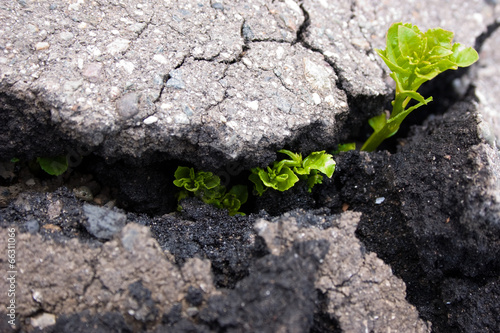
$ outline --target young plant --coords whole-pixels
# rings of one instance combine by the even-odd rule
[[[337,145],[337,149],[333,151],[332,152],[333,155],[337,155],[341,152],[345,152],[353,150],[356,150],[356,143],[346,143],[344,144],[339,144]]]
[[[179,166],[174,175],[175,176],[174,185],[183,189],[177,194],[179,203],[183,199],[192,195],[199,198],[205,203],[213,205],[218,208],[227,209],[231,216],[236,214],[245,215],[239,211],[240,207],[247,201],[248,195],[247,187],[243,185],[237,185],[232,187],[230,191],[226,193],[226,187],[220,184],[220,178],[211,172],[199,171],[195,172],[193,168]]]
[[[64,173],[68,168],[68,164],[67,157],[65,156],[59,156],[57,157],[53,157],[45,158],[39,157],[38,156],[37,161],[42,169],[43,170],[48,174],[58,176]]]
[[[335,162],[330,154],[325,153],[325,151],[315,152],[303,159],[301,154],[294,153],[288,150],[279,150],[278,152],[288,155],[291,159],[286,159],[279,161],[275,161],[271,167],[269,166],[265,169],[259,167],[251,169],[252,173],[248,179],[254,183],[254,188],[258,195],[262,195],[269,187],[279,191],[285,191],[294,186],[300,180],[306,181],[308,185],[308,191],[311,192],[314,184],[322,184],[323,176],[317,172],[323,173],[330,179],[335,169]]]
[[[478,60],[478,53],[472,47],[465,47],[458,43],[452,44],[454,33],[440,28],[430,29],[423,33],[417,26],[407,23],[394,23],[388,30],[385,50],[375,50],[391,70],[390,76],[396,83],[396,91],[395,98],[392,102],[393,109],[388,120],[384,113],[369,120],[370,126],[374,129],[374,133],[365,142],[361,149],[365,151],[374,151],[382,141],[396,133],[401,123],[410,112],[432,101],[432,97],[425,99],[417,91],[422,84],[449,69],[455,70],[459,67],[468,67]],[[419,103],[408,107],[409,102],[413,99]]]

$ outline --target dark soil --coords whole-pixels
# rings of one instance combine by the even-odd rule
[[[367,250],[377,253],[406,284],[408,301],[417,307],[423,319],[431,321],[434,332],[496,332],[500,326],[500,226],[491,223],[495,216],[481,205],[481,188],[474,180],[478,172],[474,149],[481,141],[477,134],[477,112],[472,99],[452,106],[447,114],[430,117],[423,125],[411,128],[409,137],[392,153],[382,151],[370,154],[356,151],[346,152],[336,156],[337,168],[332,179],[326,179],[310,193],[301,184],[284,193],[268,191],[261,197],[250,201],[245,207],[249,215],[229,217],[226,212],[203,204],[194,198],[182,202],[183,212],[164,215],[153,215],[176,209],[175,187],[171,185],[173,165],[162,160],[138,170],[121,162],[108,166],[97,158],[90,158],[77,169],[75,174],[92,173],[101,185],[116,189],[118,203],[129,211],[127,220],[149,226],[161,247],[173,255],[177,264],[182,266],[187,258],[197,257],[210,259],[217,287],[224,288],[228,294],[220,299],[212,299],[195,323],[182,319],[173,312],[164,316],[163,326],[157,330],[201,332],[211,329],[221,331],[245,323],[252,323],[254,331],[268,331],[269,320],[291,323],[303,329],[312,327],[311,332],[338,331],[336,321],[321,314],[321,296],[314,289],[311,276],[316,268],[312,253],[305,253],[302,259],[285,255],[270,263],[265,246],[253,229],[256,218],[278,216],[290,210],[300,208],[309,210],[320,209],[322,213],[336,214],[348,209],[363,213],[357,232]],[[65,214],[54,221],[45,220],[47,200],[41,193],[35,201],[23,203],[22,196],[7,208],[0,210],[0,225],[4,226],[18,223],[22,232],[28,232],[29,226],[22,222],[31,219],[41,220],[40,233],[51,238],[79,238],[100,245],[77,221],[82,218],[81,204],[74,204],[74,194],[62,187],[54,193],[64,200]],[[81,332],[90,325],[103,332],[111,326],[126,333],[129,329],[119,314],[110,313],[91,318],[83,313],[59,318],[51,332]],[[279,276],[301,289],[299,294],[281,296],[265,304],[255,303],[253,307],[227,314],[226,309],[237,309],[239,304],[251,298],[251,286],[257,280],[280,292],[275,276]],[[281,276],[287,265],[299,265],[306,274],[299,277]],[[195,306],[199,301],[196,290],[191,291],[187,301]],[[273,319],[272,313],[282,313],[286,307],[288,316]],[[27,213],[22,210],[23,204],[30,204],[34,209]],[[321,249],[320,243],[311,245],[311,251]],[[58,230],[43,228],[49,224],[57,226]]]

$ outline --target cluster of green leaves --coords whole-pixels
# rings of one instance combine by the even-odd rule
[[[68,168],[68,164],[67,157],[65,156],[59,156],[57,157],[39,157],[38,156],[37,161],[42,169],[43,170],[48,174],[58,176],[64,173]]]
[[[235,185],[227,192],[225,186],[220,184],[220,178],[212,173],[203,171],[196,171],[192,168],[179,166],[175,173],[174,185],[183,189],[178,194],[178,199],[179,203],[183,199],[192,195],[200,199],[204,202],[219,208],[227,209],[231,216],[236,214],[245,215],[239,211],[240,207],[247,201],[248,195],[247,187],[243,185]]]
[[[375,150],[382,141],[396,133],[401,123],[410,112],[432,101],[432,96],[426,99],[416,91],[423,83],[434,78],[439,74],[449,69],[455,70],[459,67],[467,67],[478,60],[478,54],[473,48],[464,46],[458,43],[452,44],[454,33],[440,28],[430,29],[423,33],[417,26],[407,23],[394,23],[388,30],[385,50],[376,50],[379,55],[392,72],[390,75],[396,83],[396,95],[392,103],[393,109],[388,120],[385,113],[369,119],[369,123],[375,132],[370,136],[360,150],[371,151]],[[407,107],[412,99],[419,102],[413,106]]]
[[[279,150],[278,152],[288,155],[291,159],[284,159],[280,161],[275,161],[272,166],[269,166],[265,169],[258,167],[251,169],[252,174],[249,176],[249,180],[253,182],[255,191],[258,195],[262,195],[269,187],[279,191],[284,191],[294,186],[299,180],[303,180],[307,182],[309,193],[316,184],[322,184],[323,177],[319,172],[323,173],[330,179],[335,169],[335,162],[332,156],[322,151],[312,153],[304,159],[301,154],[294,153],[288,150]]]

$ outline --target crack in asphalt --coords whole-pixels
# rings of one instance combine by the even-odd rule
[[[350,95],[347,90],[343,86],[342,82],[344,78],[340,69],[333,61],[329,59],[324,55],[324,51],[318,48],[314,47],[306,41],[306,36],[309,28],[311,24],[310,16],[308,12],[305,8],[303,2],[299,5],[303,12],[304,17],[304,21],[297,32],[297,36],[295,40],[292,45],[296,43],[300,43],[303,47],[317,53],[321,54],[323,57],[325,62],[329,64],[338,78],[335,83],[337,88],[345,93],[348,98],[348,102],[350,99]]]
[[[486,26],[486,30],[478,36],[476,38],[475,42],[474,47],[479,54],[484,44],[499,27],[500,29],[500,19],[497,19],[492,23]]]

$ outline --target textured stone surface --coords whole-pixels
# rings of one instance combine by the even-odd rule
[[[270,223],[264,220],[257,221],[256,229],[260,236],[264,238],[272,254],[278,256],[289,250],[294,245],[312,240],[325,240],[328,245],[328,253],[320,260],[321,264],[314,285],[325,294],[327,299],[327,313],[338,321],[342,332],[361,332],[365,331],[382,332],[390,331],[401,332],[430,332],[430,327],[420,319],[415,308],[407,303],[405,299],[405,287],[404,282],[393,275],[391,269],[373,253],[368,253],[362,250],[361,242],[354,236],[360,214],[351,212],[346,213],[337,218],[316,216],[291,212]]]
[[[477,70],[477,76],[475,93],[479,101],[479,109],[481,117],[484,121],[479,124],[478,129],[480,136],[492,145],[497,144],[500,137],[500,116],[498,112],[498,106],[500,102],[500,85],[497,84],[500,73],[498,66],[500,59],[500,53],[497,47],[500,42],[500,31],[496,31],[490,37],[486,39],[480,53],[480,57],[479,66]]]
[[[434,1],[407,1],[396,5],[390,1],[306,1],[302,3],[309,16],[310,23],[305,33],[305,41],[312,47],[321,51],[329,62],[334,64],[338,74],[343,88],[349,95],[354,97],[384,94],[386,87],[384,81],[387,77],[381,73],[386,70],[378,56],[374,52],[375,47],[385,49],[385,32],[393,22],[410,22],[417,25],[424,31],[437,26],[454,32],[456,41],[469,45],[474,45],[476,39],[498,16],[500,9],[481,0],[470,1],[466,3],[458,0]]]
[[[84,224],[88,232],[99,239],[110,239],[124,227],[126,223],[126,215],[120,212],[113,211],[107,208],[97,206],[88,204],[83,204],[83,211],[87,219]]]
[[[139,321],[146,323],[157,323],[161,318],[161,314],[169,311],[173,304],[181,301],[186,294],[189,287],[200,288],[204,294],[216,294],[211,278],[209,262],[194,258],[187,260],[182,269],[177,268],[165,255],[146,227],[129,223],[115,239],[106,243],[101,247],[90,246],[80,242],[76,239],[62,243],[51,241],[44,242],[40,235],[31,235],[27,233],[17,235],[17,287],[16,300],[18,305],[17,314],[21,317],[28,317],[42,311],[59,316],[87,311],[92,314],[116,311],[124,315],[129,315]],[[7,284],[2,284],[1,290],[6,293]],[[5,240],[0,244],[0,248],[6,248]]]
[[[54,1],[49,2],[25,0],[0,4],[0,145],[1,205],[0,220],[3,227],[14,224],[27,233],[18,235],[19,247],[19,309],[20,317],[35,320],[39,315],[56,316],[55,333],[71,327],[84,332],[86,326],[143,330],[205,331],[214,327],[221,330],[273,331],[327,327],[332,331],[427,331],[429,327],[405,300],[405,286],[374,254],[364,249],[354,235],[357,217],[325,218],[302,212],[289,214],[274,221],[260,220],[258,229],[267,244],[267,249],[249,228],[256,216],[225,219],[223,212],[193,205],[189,218],[130,216],[151,227],[162,246],[170,246],[177,253],[164,252],[143,228],[130,225],[104,245],[86,232],[82,225],[86,218],[81,204],[67,191],[39,194],[19,192],[47,190],[47,184],[60,186],[62,181],[19,173],[19,166],[5,162],[16,156],[23,160],[69,152],[80,159],[91,151],[103,159],[91,171],[120,189],[131,209],[175,207],[170,176],[162,167],[173,159],[213,170],[236,160],[246,167],[270,162],[284,145],[302,152],[332,148],[336,143],[356,134],[367,118],[380,112],[392,95],[385,65],[376,56],[373,48],[383,48],[385,32],[393,21],[409,21],[425,29],[440,26],[455,32],[457,42],[483,47],[480,61],[470,75],[459,77],[450,89],[469,99],[454,105],[445,116],[434,116],[412,131],[396,151],[370,154],[356,153],[342,159],[334,179],[320,197],[291,192],[290,200],[308,207],[320,204],[334,209],[362,209],[366,220],[358,231],[369,250],[376,250],[408,283],[409,299],[417,305],[422,317],[433,321],[435,331],[495,331],[498,326],[500,178],[498,150],[498,33],[488,36],[498,24],[500,6],[494,1],[409,1],[395,5],[393,1],[192,1]],[[113,176],[105,164],[115,160]],[[136,171],[132,162],[147,165]],[[221,232],[219,228],[244,221]],[[217,290],[213,284],[234,288]],[[276,203],[277,215],[284,208]]]
[[[0,36],[0,95],[3,112],[2,119],[7,125],[0,138],[5,144],[0,151],[3,156],[31,157],[58,154],[84,146],[98,148],[101,155],[112,158],[147,156],[155,152],[211,167],[218,167],[232,160],[242,160],[255,164],[267,163],[274,158],[274,152],[288,142],[307,151],[319,146],[332,147],[367,117],[380,112],[390,93],[384,66],[374,53],[373,48],[383,46],[385,33],[391,22],[401,20],[410,21],[425,28],[439,26],[455,31],[457,40],[470,45],[493,20],[499,7],[481,1],[411,2],[395,7],[388,2],[356,1],[324,1],[299,3],[292,0],[219,3],[195,1],[138,3],[134,1],[70,2],[56,0],[50,3],[31,1],[11,2],[0,8],[0,19],[4,22]],[[39,135],[41,140],[32,143],[25,139],[25,135]],[[356,120],[349,112],[358,112],[362,117]],[[313,128],[316,135],[306,135]],[[444,5],[452,10],[441,10]]]
[[[210,327],[220,331],[235,326],[244,331],[274,332],[283,329],[290,331],[308,331],[313,325],[313,316],[322,315],[322,322],[338,323],[342,331],[357,331],[367,329],[377,331],[386,330],[428,332],[428,325],[419,319],[415,308],[405,301],[405,286],[374,253],[366,253],[354,234],[360,214],[350,212],[337,216],[323,216],[301,211],[294,211],[272,221],[258,219],[255,225],[255,232],[266,241],[264,247],[257,248],[257,235],[243,237],[252,227],[238,227],[232,237],[237,243],[255,246],[253,256],[246,258],[247,274],[240,277],[233,289],[216,288],[213,281],[210,261],[197,258],[184,258],[182,266],[175,265],[172,254],[161,249],[157,241],[152,238],[148,227],[130,223],[111,240],[103,244],[87,243],[74,239],[57,241],[28,233],[17,233],[17,288],[16,299],[18,303],[17,314],[22,318],[32,317],[32,326],[43,326],[37,321],[39,313],[45,313],[52,318],[51,327],[56,331],[70,322],[78,327],[82,318],[108,316],[114,317],[122,325],[149,330],[157,328],[180,329],[181,323],[198,326],[200,332]],[[218,255],[214,260],[234,260],[239,251],[235,249]],[[187,249],[196,245],[196,240],[187,237],[177,240]],[[326,307],[319,307],[316,290],[320,290],[327,299]],[[175,314],[178,319],[171,321],[164,318]],[[176,223],[189,225],[194,222],[180,220]],[[0,240],[0,249],[5,247],[6,240]],[[207,213],[214,214],[216,210],[208,207]],[[174,230],[176,226],[170,226],[162,231]],[[0,291],[5,292],[6,284],[2,284]],[[134,217],[140,222],[146,218]],[[252,222],[254,217],[244,217]],[[230,270],[226,276],[232,278]],[[227,242],[233,242],[227,235]]]

